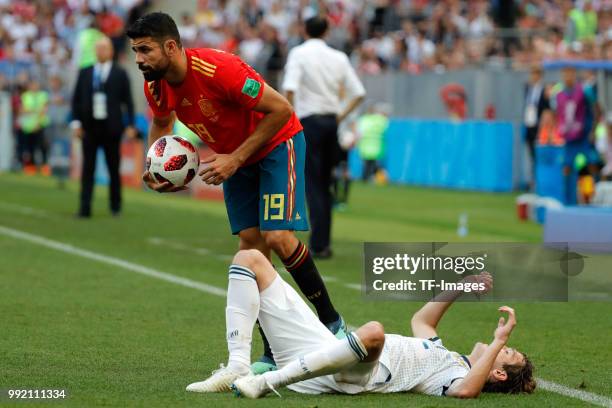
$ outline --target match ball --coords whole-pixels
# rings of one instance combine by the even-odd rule
[[[187,185],[195,176],[199,166],[199,155],[197,149],[187,139],[174,135],[160,137],[148,150],[146,162],[146,167],[153,177],[158,183],[169,182],[173,185],[178,187]]]

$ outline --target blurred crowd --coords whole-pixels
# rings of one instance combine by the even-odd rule
[[[397,70],[415,74],[430,70],[440,72],[478,65],[502,65],[521,69],[541,60],[566,58],[570,53],[573,58],[592,59],[612,59],[612,0],[606,0],[319,0],[199,0],[196,13],[183,15],[180,23],[180,32],[188,45],[215,47],[239,54],[259,71],[274,73],[282,68],[284,56],[294,46],[300,43],[302,37],[300,21],[317,14],[327,15],[332,26],[328,41],[331,45],[348,53],[361,73],[376,74],[388,70]]]
[[[110,37],[117,51],[115,58],[122,58],[125,47],[124,27],[143,13],[148,4],[145,0],[54,0],[25,1],[0,0],[0,91],[10,92],[16,139],[16,154],[18,162],[27,170],[34,164],[48,173],[47,158],[51,141],[60,137],[67,137],[66,125],[70,110],[70,93],[78,68],[94,65],[96,56],[94,44],[103,36]]]
[[[276,88],[289,50],[303,41],[302,21],[315,15],[325,15],[330,23],[328,44],[347,53],[359,73],[373,75],[388,71],[400,71],[411,75],[429,71],[442,72],[471,67],[503,66],[523,70],[547,59],[587,59],[612,60],[612,0],[247,0],[198,0],[196,9],[179,17],[177,22],[185,47],[212,47],[238,54],[263,75]],[[11,93],[17,139],[17,156],[21,163],[32,163],[35,155],[46,163],[48,143],[39,135],[42,128],[48,134],[63,134],[69,112],[70,93],[77,70],[95,63],[94,43],[103,35],[110,37],[115,49],[115,59],[125,59],[125,27],[145,12],[151,0],[0,0],[0,89]]]

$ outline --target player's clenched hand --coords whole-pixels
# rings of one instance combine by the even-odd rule
[[[503,306],[498,309],[501,312],[508,312],[508,317],[507,322],[504,317],[500,317],[497,328],[494,334],[495,339],[501,341],[506,344],[512,331],[516,324],[516,320],[515,313],[514,309],[507,306]]]
[[[142,179],[150,189],[154,190],[160,193],[173,192],[179,191],[188,189],[184,186],[180,187],[173,186],[171,183],[167,182],[160,183],[156,182],[152,175],[148,170],[143,175]]]
[[[213,155],[200,161],[201,164],[207,164],[206,168],[198,173],[206,184],[211,184],[218,185],[222,183],[234,174],[240,166],[240,162],[231,154],[213,154]]]

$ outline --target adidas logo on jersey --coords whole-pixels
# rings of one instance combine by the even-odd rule
[[[181,103],[181,106],[184,107],[188,106],[192,106],[192,105],[187,98],[184,98]]]
[[[296,212],[296,214],[295,219],[297,220],[301,220],[301,215],[300,217],[299,213]]]

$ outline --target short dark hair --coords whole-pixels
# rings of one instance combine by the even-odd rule
[[[171,39],[175,41],[179,47],[182,47],[179,31],[173,19],[168,14],[161,12],[152,12],[141,17],[128,27],[126,34],[129,38],[133,39],[145,37],[150,37],[160,43],[168,39]]]
[[[326,18],[317,16],[309,18],[305,22],[305,27],[307,35],[312,38],[320,38],[324,36],[328,28],[328,24]]]
[[[524,393],[532,393],[536,387],[536,382],[533,376],[533,365],[526,355],[524,354],[524,363],[510,365],[506,364],[502,367],[507,372],[507,377],[505,381],[488,381],[483,388],[482,392],[503,393],[513,394]]]

